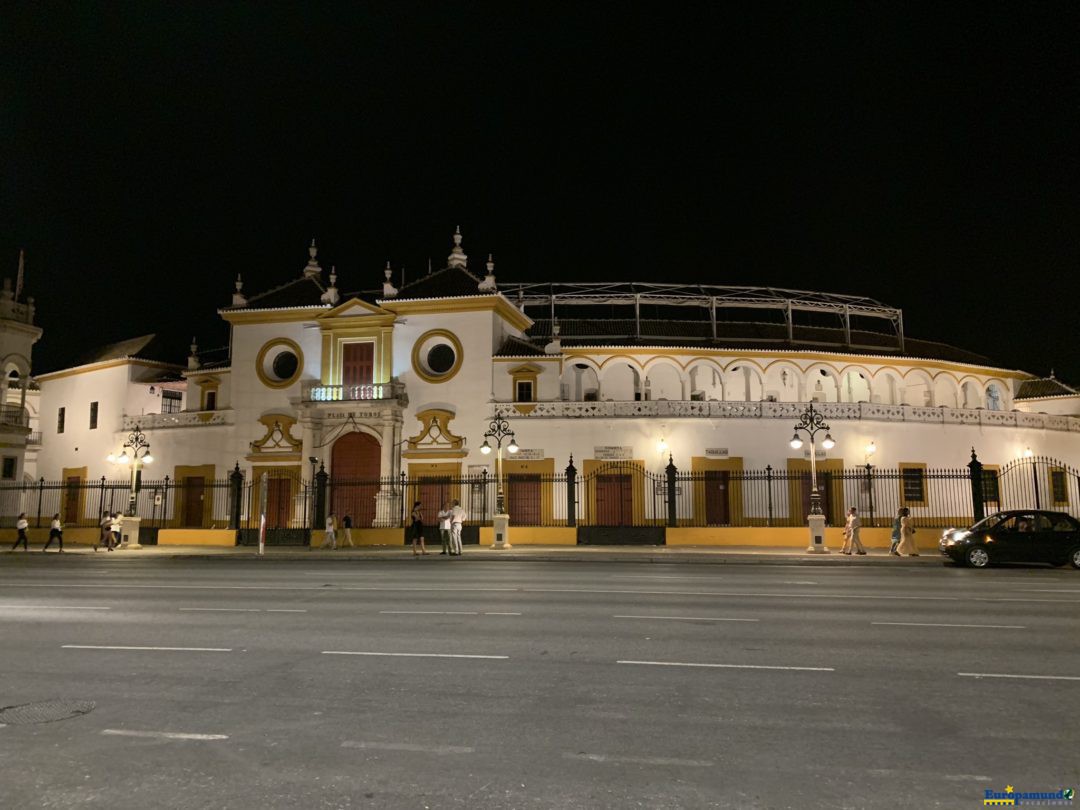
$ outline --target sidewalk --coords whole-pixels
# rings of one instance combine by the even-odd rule
[[[866,556],[843,556],[835,548],[827,554],[812,554],[788,547],[727,546],[723,547],[609,546],[522,546],[498,551],[486,546],[466,545],[461,559],[442,557],[437,550],[415,560],[420,564],[456,564],[469,561],[606,562],[680,564],[768,564],[820,566],[937,566],[949,562],[935,550],[923,550],[919,557],[894,557],[883,549],[871,549]],[[92,556],[120,560],[150,559],[299,561],[312,562],[387,562],[413,559],[411,549],[405,546],[374,546],[329,550],[309,549],[305,547],[267,547],[264,555],[260,558],[255,547],[147,546],[137,549],[120,549],[111,553],[101,550],[95,553],[91,547],[69,545],[63,558]],[[42,556],[40,546],[28,553],[21,551],[0,553],[0,563],[13,557]]]

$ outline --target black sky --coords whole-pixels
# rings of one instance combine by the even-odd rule
[[[35,369],[57,367],[91,345],[158,330],[182,350],[192,333],[206,346],[225,341],[214,310],[228,302],[235,274],[242,271],[249,293],[299,275],[310,238],[317,237],[324,265],[336,264],[344,288],[377,287],[387,258],[412,276],[445,259],[457,223],[474,262],[493,251],[500,280],[656,280],[780,286],[867,295],[904,309],[908,334],[956,343],[1009,366],[1080,381],[1075,311],[1080,267],[1080,69],[1078,4],[797,4],[772,6],[717,4],[373,4],[9,3],[0,12],[0,272],[14,277],[19,247],[27,249],[27,284],[46,332],[35,355]]]

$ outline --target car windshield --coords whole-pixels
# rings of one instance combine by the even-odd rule
[[[997,525],[1001,521],[1003,516],[1000,514],[995,514],[987,517],[973,525],[970,529],[970,531],[974,532],[987,530]]]

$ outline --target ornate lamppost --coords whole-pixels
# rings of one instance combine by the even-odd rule
[[[107,461],[124,465],[131,464],[131,482],[128,507],[121,525],[121,533],[127,547],[139,548],[138,533],[140,520],[137,514],[137,493],[139,485],[139,471],[141,466],[153,463],[154,459],[150,452],[150,444],[138,423],[123,445],[121,455],[108,454]],[[132,536],[133,531],[134,542],[126,539]]]
[[[495,537],[493,548],[500,549],[511,547],[508,539],[509,517],[505,511],[504,485],[502,470],[502,456],[504,440],[508,440],[506,449],[511,455],[518,452],[514,431],[510,427],[508,420],[497,411],[489,424],[489,428],[484,435],[485,440],[479,450],[485,455],[489,455],[492,451],[491,439],[495,441],[496,459],[496,513],[493,520]]]
[[[822,511],[820,495],[817,484],[816,465],[816,445],[815,438],[817,433],[824,431],[825,436],[822,442],[823,449],[828,450],[836,445],[829,432],[830,428],[821,414],[814,409],[813,401],[799,417],[790,446],[794,449],[800,449],[803,445],[803,441],[800,437],[800,432],[805,432],[809,440],[811,476],[810,511],[808,518],[808,524],[810,528],[810,543],[806,551],[813,553],[827,553],[824,543],[824,529],[825,517]]]

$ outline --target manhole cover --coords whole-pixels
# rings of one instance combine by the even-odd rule
[[[15,725],[23,725],[45,723],[68,719],[86,714],[93,710],[96,704],[92,701],[62,700],[50,700],[0,708],[0,724]]]

